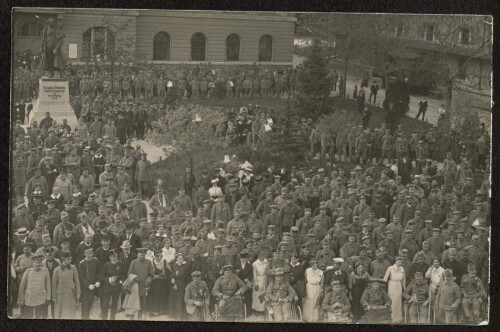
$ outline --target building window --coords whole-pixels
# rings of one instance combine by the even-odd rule
[[[259,57],[258,61],[263,62],[271,62],[272,60],[272,52],[273,42],[271,36],[267,35],[265,35],[260,38],[259,45]]]
[[[462,45],[469,45],[470,43],[470,30],[466,28],[464,28],[460,30],[459,37],[459,43]]]
[[[432,25],[429,25],[425,26],[425,36],[424,34],[425,41],[430,42],[434,42],[435,36],[435,27]]]
[[[38,22],[33,21],[23,24],[20,28],[18,34],[19,37],[40,37],[44,26]]]
[[[114,35],[112,31],[104,27],[94,27],[85,31],[83,35],[82,55],[82,59],[88,61],[92,60],[97,61],[109,61],[114,53]]]
[[[458,62],[458,69],[457,78],[463,80],[467,78],[467,59],[465,58],[460,58]]]
[[[164,32],[159,32],[154,36],[153,45],[153,60],[170,60],[170,37],[168,33]]]
[[[395,36],[397,37],[401,37],[403,36],[405,32],[405,28],[404,24],[399,24],[395,26]]]
[[[231,34],[227,37],[226,42],[226,60],[229,61],[239,61],[240,47],[240,39],[238,35],[236,34]]]
[[[205,61],[206,45],[206,40],[205,36],[201,33],[197,33],[192,36],[191,41],[191,61]]]

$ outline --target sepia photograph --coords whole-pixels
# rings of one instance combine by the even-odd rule
[[[490,322],[490,296],[493,16],[457,14],[213,11],[134,9],[17,7],[12,9],[9,212],[8,229],[8,317],[14,319],[181,321],[259,323],[486,325]]]

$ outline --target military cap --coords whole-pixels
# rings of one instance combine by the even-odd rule
[[[222,249],[222,246],[220,245],[215,245],[214,248],[214,250],[218,250]]]
[[[27,241],[21,246],[26,247],[32,247],[30,248],[34,247],[34,243],[30,241]]]
[[[201,276],[201,272],[199,271],[193,271],[191,274],[192,277],[199,276]]]
[[[233,269],[232,265],[228,264],[228,265],[223,266],[221,270],[223,272],[232,271]]]
[[[297,226],[293,226],[289,229],[293,232],[298,232],[299,230],[299,228]]]
[[[344,259],[343,258],[337,257],[338,258],[333,258],[333,262],[336,263],[343,263],[344,261]]]
[[[433,229],[432,227],[432,232],[441,232],[440,228],[434,227]]]
[[[140,253],[146,254],[148,250],[147,248],[137,248],[137,252]]]
[[[380,284],[385,284],[385,280],[376,278],[373,278],[372,280],[371,278],[369,282],[373,284],[375,283]]]
[[[93,252],[93,248],[92,247],[88,247],[84,249],[84,253]]]

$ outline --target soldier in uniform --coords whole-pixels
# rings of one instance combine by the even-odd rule
[[[184,301],[186,305],[186,310],[188,314],[188,321],[203,321],[208,315],[209,306],[210,302],[210,292],[206,282],[201,279],[201,271],[193,271],[191,274],[193,281],[189,283],[186,287],[184,298]]]
[[[471,240],[471,244],[468,246],[464,248],[464,250],[470,263],[475,263],[479,261],[481,256],[482,255],[484,250],[483,249],[479,244],[479,236],[477,235],[472,235]]]
[[[479,322],[481,305],[483,303],[483,299],[486,299],[486,293],[483,286],[481,279],[476,275],[476,271],[475,264],[469,263],[467,269],[468,273],[462,276],[460,285],[461,291],[463,295],[462,304],[462,308],[466,319],[475,323]],[[472,312],[470,311],[472,306]]]
[[[374,278],[370,280],[371,286],[365,288],[361,297],[360,302],[364,309],[365,315],[360,322],[371,323],[390,323],[391,321],[390,309],[392,303],[390,298],[384,288],[385,282],[383,279]]]
[[[110,319],[115,320],[118,304],[119,297],[121,293],[123,282],[126,280],[128,271],[124,269],[124,263],[118,260],[118,252],[112,249],[108,251],[109,257],[109,261],[105,263],[102,269],[101,280],[102,286],[101,315],[101,319],[105,320],[108,319],[108,311],[110,308]],[[110,305],[110,300],[111,302],[111,308]]]
[[[147,290],[153,279],[154,275],[154,267],[151,261],[146,259],[147,248],[138,248],[137,250],[138,254],[138,258],[137,258],[131,262],[128,272],[129,276],[131,274],[137,275],[139,279],[139,286],[140,308],[138,319],[141,319],[143,313],[145,309],[145,301],[147,294]]]
[[[331,284],[331,291],[326,294],[322,304],[322,308],[326,313],[326,321],[330,322],[341,323],[345,323],[350,322],[349,313],[351,306],[348,298],[339,280],[333,279],[330,284]]]
[[[403,296],[407,301],[409,308],[410,323],[418,323],[422,324],[424,323],[428,323],[429,290],[429,287],[424,279],[422,272],[417,271],[414,275],[414,278],[409,284],[403,292]]]
[[[233,269],[232,265],[227,265],[222,268],[223,275],[217,279],[212,290],[212,295],[218,298],[218,304],[217,315],[220,316],[222,321],[232,321],[243,316],[243,303],[241,299],[242,294],[247,290],[246,284],[233,274]]]
[[[88,248],[84,250],[85,257],[78,265],[78,270],[79,278],[81,285],[81,319],[89,319],[94,299],[96,289],[100,287],[100,283],[99,279],[100,275],[100,264],[98,259],[93,256],[93,248]]]
[[[440,285],[436,297],[436,309],[444,311],[445,324],[453,324],[457,322],[457,309],[461,302],[461,297],[460,288],[453,280],[453,274],[451,270],[448,269],[443,272],[443,280]]]
[[[32,257],[33,267],[26,270],[23,275],[20,283],[18,297],[18,302],[21,308],[21,317],[24,319],[47,319],[47,305],[50,301],[52,296],[51,289],[51,282],[48,269],[42,266],[43,255],[35,255]]]
[[[272,312],[274,320],[279,322],[284,321],[290,321],[292,318],[292,312],[291,301],[297,301],[298,299],[297,295],[294,289],[289,283],[284,281],[283,275],[284,275],[283,271],[278,271],[274,273],[275,280],[270,282],[266,290],[265,297]]]

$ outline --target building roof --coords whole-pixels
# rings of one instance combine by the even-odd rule
[[[127,9],[73,8],[47,8],[25,7],[14,8],[14,13],[32,13],[55,14],[61,15],[68,14],[104,15],[152,16],[173,17],[187,17],[195,19],[211,18],[215,18],[238,20],[277,21],[297,22],[295,13],[285,12],[260,12],[214,11],[168,10],[134,9]]]

